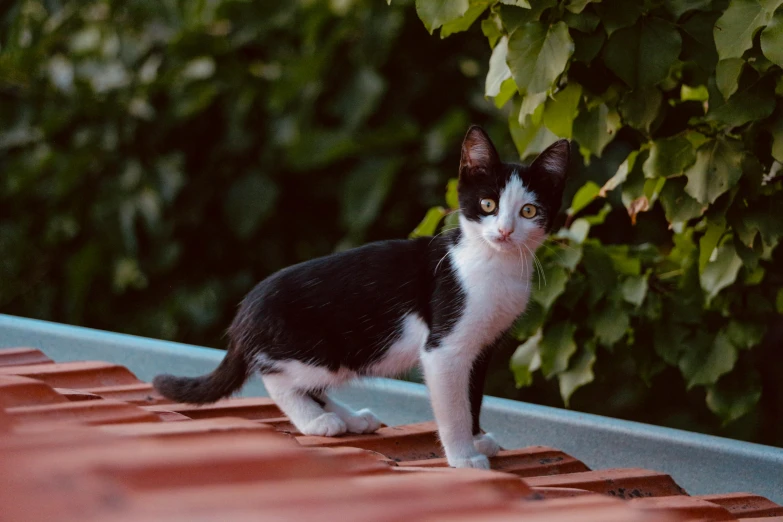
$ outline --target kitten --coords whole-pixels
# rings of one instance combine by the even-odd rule
[[[434,237],[379,242],[287,267],[264,280],[246,295],[228,332],[230,341],[226,357],[212,374],[195,378],[160,375],[154,379],[154,387],[168,399],[191,403],[211,403],[238,390],[252,373],[259,372],[269,394],[303,435],[335,436],[345,433],[372,433],[382,424],[370,410],[354,411],[328,397],[327,390],[359,376],[396,376],[420,363],[428,387],[440,437],[449,465],[456,467],[489,468],[488,458],[500,449],[491,435],[482,433],[479,422],[485,372],[493,348],[527,306],[530,291],[534,251],[542,244],[560,207],[569,158],[569,141],[560,140],[541,153],[530,166],[502,163],[490,139],[479,126],[471,126],[463,142],[459,175],[459,227]]]

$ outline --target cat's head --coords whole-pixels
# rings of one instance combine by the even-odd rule
[[[488,135],[479,126],[471,126],[462,145],[458,190],[461,217],[460,222],[464,233],[471,237],[480,238],[490,247],[501,252],[517,252],[525,247],[535,249],[541,244],[553,225],[561,204],[569,160],[570,148],[568,140],[559,140],[545,150],[528,166],[502,162]]]

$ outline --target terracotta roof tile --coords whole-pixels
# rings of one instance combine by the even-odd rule
[[[103,362],[29,364],[31,355],[4,355],[0,349],[0,361],[11,361],[0,369],[0,499],[5,518],[21,522],[36,520],[140,522],[287,520],[352,521],[426,521],[619,522],[689,520],[763,520],[783,519],[783,507],[748,492],[690,497],[667,474],[641,469],[590,470],[579,459],[555,449],[541,446],[504,450],[492,459],[493,471],[447,468],[433,422],[381,428],[376,434],[331,438],[300,436],[273,402],[266,398],[228,399],[205,407],[167,403],[124,367]]]
[[[30,365],[54,362],[41,351],[34,348],[20,347],[18,348],[7,348],[0,350],[0,367],[11,366]]]

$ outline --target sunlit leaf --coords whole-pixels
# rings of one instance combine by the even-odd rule
[[[594,350],[583,349],[581,354],[572,362],[568,370],[558,374],[558,379],[560,394],[567,408],[568,407],[570,398],[576,390],[594,380],[593,368],[596,358]]]
[[[424,24],[427,30],[432,34],[434,30],[448,23],[456,20],[462,17],[468,10],[470,6],[468,0],[416,0],[415,4],[418,15]]]
[[[577,347],[573,337],[577,327],[572,323],[562,321],[554,324],[546,329],[539,344],[539,348],[541,360],[541,368],[546,378],[548,378],[567,369],[571,357],[575,352]]]
[[[734,186],[739,180],[742,174],[741,162],[743,154],[742,144],[736,140],[714,139],[701,146],[696,153],[696,161],[685,173],[688,180],[685,191],[701,204],[712,203],[722,194]]]
[[[520,93],[536,93],[549,91],[555,81],[563,71],[574,50],[574,45],[565,23],[558,22],[550,26],[537,22],[531,22],[524,25],[512,33],[509,40],[507,61]]]

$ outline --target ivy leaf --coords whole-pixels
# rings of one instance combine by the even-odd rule
[[[740,368],[720,378],[717,383],[707,387],[706,403],[710,410],[720,417],[724,426],[742,417],[754,409],[761,397],[762,389],[758,373],[753,369],[747,369],[739,372]]]
[[[684,190],[687,182],[685,178],[675,178],[667,181],[659,196],[659,200],[663,207],[667,221],[670,223],[683,223],[701,216],[705,209],[705,205],[700,204],[697,200],[694,199]]]
[[[431,35],[435,29],[460,18],[467,12],[470,6],[468,0],[416,0],[415,4],[418,16],[421,20]]]
[[[519,7],[529,9],[531,9],[531,6],[528,0],[500,0],[500,3]]]
[[[600,2],[602,0],[567,0],[565,7],[570,12],[577,14],[581,13],[588,4],[594,1]]]
[[[533,336],[528,339],[516,349],[510,361],[510,366],[515,378],[516,387],[519,388],[529,386],[533,383],[533,372],[537,371],[541,366],[541,357],[539,347],[542,337],[542,333],[540,329]]]
[[[669,320],[660,322],[662,323],[653,331],[653,346],[656,353],[668,364],[672,366],[677,366],[682,355],[689,347],[687,340],[688,334],[688,329],[682,325],[673,321]]]
[[[667,10],[674,14],[676,20],[678,19],[685,13],[692,10],[700,10],[709,9],[712,0],[665,0],[664,4]]]
[[[767,59],[779,66],[783,68],[783,11],[774,15],[768,26],[761,33],[760,41],[762,51]]]
[[[528,8],[513,7],[510,5],[500,5],[495,8],[499,13],[502,24],[505,29],[505,33],[511,35],[524,25],[529,23],[538,21],[543,11],[556,5],[557,0],[536,0],[534,4]],[[502,1],[501,4],[507,3]]]
[[[701,286],[707,294],[707,301],[711,300],[715,296],[724,288],[730,285],[736,280],[739,269],[742,267],[742,261],[736,253],[736,250],[731,242],[726,242],[718,248],[714,261],[709,261],[701,272],[700,277]]]
[[[625,301],[638,307],[644,302],[648,287],[648,277],[645,275],[639,275],[635,276],[628,276],[623,282],[621,286],[621,291],[623,298]]]
[[[671,67],[675,62],[681,50],[682,40],[679,32],[673,24],[657,17],[644,20],[635,26],[617,30],[609,39],[604,50],[604,60],[607,67],[632,88],[651,86],[666,78]]]
[[[701,146],[696,153],[696,162],[684,173],[689,180],[684,190],[701,204],[713,203],[719,196],[734,186],[739,180],[742,174],[741,164],[743,155],[742,144],[736,140],[720,139],[714,139]]]
[[[728,100],[731,95],[735,93],[738,87],[738,82],[740,74],[745,63],[744,59],[738,58],[729,58],[718,62],[716,69],[716,79],[717,87],[724,99]]]
[[[577,347],[573,337],[577,327],[572,323],[562,321],[554,324],[549,327],[544,334],[539,346],[541,357],[541,367],[545,377],[549,378],[553,375],[562,372],[567,369],[570,358],[575,352]]]
[[[722,122],[732,127],[740,126],[752,121],[764,119],[771,115],[775,108],[776,102],[774,91],[773,79],[770,75],[763,78],[725,100],[717,92],[716,88],[712,88],[709,104],[709,110],[706,116],[707,120]],[[715,81],[711,78],[710,82],[712,86]]]
[[[707,12],[697,12],[685,18],[679,25],[682,31],[683,39],[683,49],[680,59],[684,61],[691,61],[697,64],[703,75],[703,81],[714,72],[718,58],[713,35],[713,28],[717,19],[721,15],[717,10]]]
[[[591,181],[588,181],[576,192],[572,200],[571,205],[565,212],[569,215],[574,215],[591,203],[598,195],[600,191],[598,185]]]
[[[485,95],[489,97],[496,97],[501,91],[501,87],[504,82],[511,77],[511,71],[506,62],[508,50],[508,37],[502,36],[494,48],[490,58],[489,69],[485,83]]]
[[[700,238],[699,243],[700,252],[699,253],[699,268],[700,274],[704,270],[720,240],[725,230],[726,226],[725,220],[721,220],[716,222],[708,219],[705,234]]]
[[[753,37],[758,29],[768,24],[774,12],[783,0],[766,0],[763,4],[756,0],[731,0],[727,9],[717,21],[713,30],[716,48],[720,59],[735,58],[741,57],[744,52],[752,46]]]
[[[635,23],[644,11],[644,7],[641,1],[637,0],[606,0],[595,5],[595,9],[602,21],[608,35],[612,35],[612,33],[619,29],[631,26]]]
[[[731,371],[737,361],[738,355],[737,349],[723,331],[720,331],[712,343],[693,343],[684,353],[679,364],[682,375],[686,380],[688,389],[698,385],[708,385],[713,384],[723,375]]]
[[[563,293],[568,279],[568,275],[565,269],[557,265],[551,264],[544,267],[544,278],[539,280],[539,284],[532,292],[531,298],[543,306],[545,310],[550,308],[556,299]]]
[[[550,90],[554,82],[564,70],[566,65],[574,50],[574,44],[568,32],[568,26],[561,21],[549,26],[539,22],[532,22],[525,24],[511,34],[508,44],[508,54],[507,61],[520,93],[524,94],[528,92],[535,93],[545,92]]]
[[[440,33],[440,38],[445,38],[455,33],[466,31],[491,4],[492,0],[470,0],[468,10],[459,18],[443,24]]]
[[[595,351],[586,347],[568,370],[558,374],[558,378],[560,393],[566,407],[569,407],[569,400],[573,393],[579,388],[593,381],[594,377],[592,369],[596,359]]]
[[[572,37],[575,43],[575,50],[572,59],[579,62],[588,63],[594,59],[602,48],[606,39],[606,34],[602,27],[591,33],[587,34],[577,30],[572,33]],[[578,15],[579,18],[584,15]]]
[[[727,335],[734,345],[740,349],[750,349],[758,345],[762,340],[766,331],[765,325],[751,322],[741,322],[737,320],[732,320],[726,325],[725,330]]]
[[[572,138],[573,121],[578,116],[578,108],[582,92],[582,88],[579,84],[572,82],[564,89],[555,94],[551,99],[547,100],[543,115],[543,123],[556,135],[562,138]]]
[[[229,226],[239,238],[247,238],[251,236],[273,209],[280,189],[270,180],[257,174],[251,174],[236,181],[231,187],[226,194],[223,207],[225,217]]]
[[[772,156],[779,162],[783,162],[783,113],[782,111],[770,126],[770,130],[773,140],[771,152]]]
[[[593,319],[593,329],[599,342],[606,347],[611,347],[624,336],[630,325],[630,318],[623,308],[618,306],[610,305],[600,310]]]
[[[611,110],[603,103],[589,110],[582,110],[574,121],[573,128],[573,136],[580,146],[585,151],[594,155],[600,157],[604,148],[615,138],[615,133],[621,126],[618,113]]]
[[[425,236],[430,236],[434,235],[440,222],[446,214],[448,212],[442,207],[434,207],[429,209],[425,216],[416,228],[411,233],[409,237],[413,238]]]
[[[481,22],[481,28],[482,32],[488,39],[491,48],[494,48],[497,42],[503,35],[503,25],[501,19],[495,12],[491,12],[491,14]]]
[[[652,124],[658,116],[662,103],[663,97],[660,90],[656,87],[648,87],[635,89],[627,93],[622,99],[619,105],[619,111],[624,121],[630,126],[648,134]]]
[[[458,188],[458,179],[454,178],[449,180],[447,184],[447,189],[445,198],[446,202],[450,209],[454,209],[454,210],[459,208],[458,193],[457,186]]]
[[[643,165],[643,171],[646,178],[652,178],[661,177],[665,178],[682,175],[686,169],[692,165],[696,159],[696,155],[693,146],[689,140],[682,135],[677,135],[669,138],[665,138],[654,141],[650,149],[650,153],[648,158]]]

